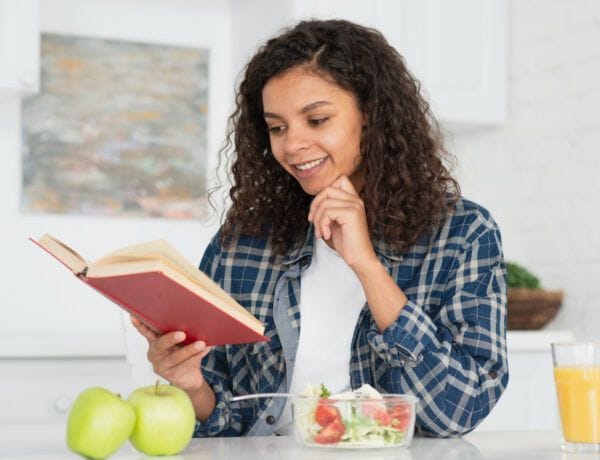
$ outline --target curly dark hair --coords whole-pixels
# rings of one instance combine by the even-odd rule
[[[284,254],[295,245],[303,243],[308,224],[307,215],[312,197],[303,191],[300,185],[277,161],[271,153],[269,135],[263,112],[262,90],[269,79],[293,67],[302,66],[321,75],[354,94],[366,121],[360,147],[362,159],[359,166],[364,172],[364,184],[359,194],[364,203],[371,237],[384,239],[389,247],[404,252],[422,236],[434,230],[447,210],[452,209],[460,194],[459,185],[449,172],[445,162],[453,159],[443,147],[439,128],[430,112],[429,105],[420,94],[420,83],[408,72],[403,58],[378,31],[343,20],[311,20],[302,22],[266,42],[248,63],[236,97],[236,109],[230,117],[227,139],[221,150],[231,168],[233,183],[229,193],[232,202],[221,230],[222,242],[233,241],[238,234],[271,236],[276,254]]]

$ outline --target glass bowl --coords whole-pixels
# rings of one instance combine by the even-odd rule
[[[339,399],[308,396],[294,396],[290,398],[292,409],[295,438],[300,445],[316,447],[347,448],[383,448],[408,446],[413,438],[417,398],[411,395],[388,394],[378,398],[355,397]]]

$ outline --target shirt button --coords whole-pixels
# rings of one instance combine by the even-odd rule
[[[492,370],[488,372],[489,377],[490,377],[494,379],[497,378],[497,372],[493,370]]]
[[[272,415],[268,415],[266,418],[266,423],[270,425],[273,425],[275,421],[275,417]]]

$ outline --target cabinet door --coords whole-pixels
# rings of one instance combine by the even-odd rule
[[[314,17],[325,18],[338,17],[376,28],[383,33],[391,44],[405,57],[409,70],[420,80],[436,117],[451,128],[502,124],[506,117],[506,86],[507,18],[508,6],[506,0],[372,0],[368,2],[350,2],[343,0],[295,0],[292,12],[295,19]]]
[[[100,386],[126,397],[131,390],[130,370],[125,358],[51,359],[0,359],[0,374],[2,378],[2,391],[0,395],[0,432],[6,425],[49,424],[59,424],[65,428],[68,413],[72,404],[80,392],[89,387]],[[149,380],[148,385],[154,383]]]
[[[507,44],[507,3],[503,0],[456,0],[451,2],[440,0],[405,0],[403,12],[399,26],[402,32],[398,38],[397,47],[406,58],[409,67],[420,80],[429,96],[435,116],[451,125],[501,124],[506,119],[506,92],[507,70],[506,62]],[[393,30],[392,18],[385,16],[384,30]]]
[[[475,430],[480,431],[550,430],[555,431],[560,429],[560,422],[556,392],[553,373],[553,365],[551,351],[551,343],[564,343],[574,341],[573,332],[566,330],[541,330],[539,331],[508,331],[507,338],[509,374],[509,383],[504,393],[488,417]]]
[[[0,93],[14,93],[31,94],[39,91],[39,40],[38,7],[37,0],[0,0]]]
[[[480,431],[550,430],[560,430],[560,425],[556,393],[554,385],[551,356],[549,352],[522,352],[517,353],[509,353],[509,384],[496,406],[490,414],[476,430]]]

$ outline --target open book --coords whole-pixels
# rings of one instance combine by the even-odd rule
[[[160,240],[129,246],[112,252],[93,262],[87,261],[73,250],[55,238],[46,234],[38,240],[30,239],[53,256],[87,284],[158,332],[162,333],[180,330],[186,332],[185,344],[202,339],[209,345],[247,343],[269,340],[263,335],[265,326],[208,277],[186,259],[164,240]]]

